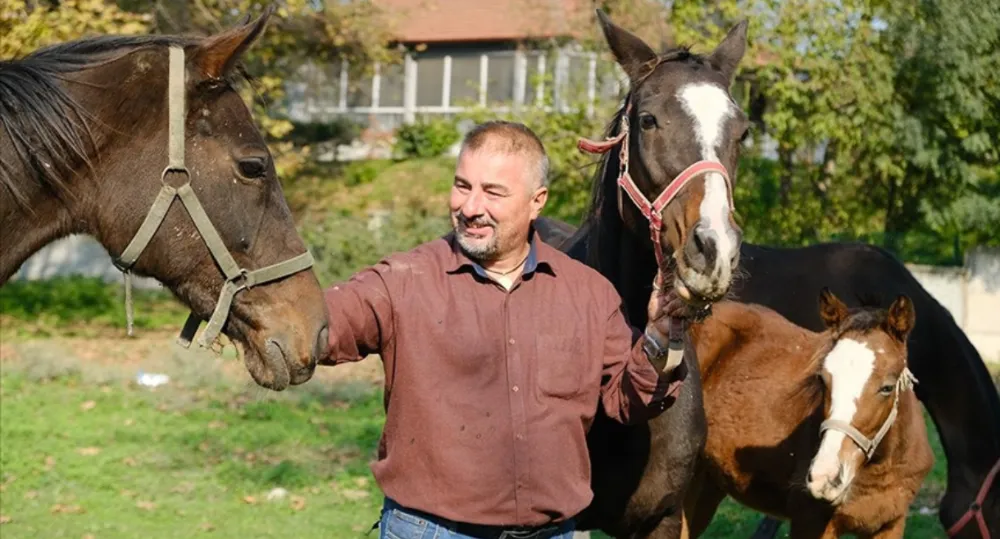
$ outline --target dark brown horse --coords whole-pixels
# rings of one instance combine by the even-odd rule
[[[728,89],[745,50],[746,24],[737,25],[710,55],[700,56],[681,48],[658,55],[640,39],[610,22],[601,12],[597,12],[606,38],[616,59],[630,79],[630,89],[621,110],[616,114],[604,142],[583,141],[583,149],[607,153],[602,165],[603,180],[595,186],[595,211],[616,216],[587,239],[594,241],[589,262],[610,279],[625,299],[632,325],[645,325],[645,312],[636,301],[648,302],[655,271],[660,264],[672,288],[698,307],[723,298],[729,291],[737,265],[741,233],[732,220],[731,183],[738,159],[738,146],[749,125],[746,117],[733,100]],[[587,438],[591,454],[593,502],[578,518],[581,529],[600,529],[617,537],[680,537],[682,502],[705,438],[705,421],[698,370],[690,356],[684,360],[689,375],[674,404],[647,424],[627,427],[610,420],[599,411]]]
[[[982,358],[945,308],[930,295],[899,260],[883,249],[863,244],[830,243],[798,248],[775,248],[741,242],[737,274],[727,298],[767,306],[798,325],[817,331],[824,327],[812,300],[819,289],[827,285],[840,297],[851,298],[878,293],[909,296],[921,315],[909,338],[908,364],[921,383],[914,389],[936,425],[948,461],[948,485],[940,504],[939,520],[955,537],[980,538],[984,526],[993,537],[1000,537],[1000,478],[995,471],[1000,464],[1000,401]],[[628,429],[615,425],[598,415],[590,440],[595,473],[595,502],[583,522],[594,527],[608,526],[622,536],[642,528],[639,522],[656,522],[656,511],[666,515],[675,511],[676,483],[662,479],[673,473],[674,448],[670,445],[691,437],[691,430],[679,427],[673,432],[665,428],[668,418],[650,424],[649,429]],[[657,268],[655,246],[629,203],[618,205],[620,155],[616,146],[606,153],[596,177],[590,207],[581,227],[567,240],[565,224],[539,218],[541,238],[600,271],[617,287],[633,325],[644,325],[651,283]],[[623,66],[649,59],[649,48],[634,36],[609,39],[609,45]],[[657,125],[658,130],[668,128],[678,137],[693,138],[689,125],[672,123],[668,126]],[[657,107],[679,106],[672,93],[662,92]],[[622,110],[613,119],[607,135],[616,135]],[[632,163],[636,175],[645,173],[644,163]],[[659,174],[653,182],[662,190],[666,182]],[[623,52],[620,43],[631,43],[631,52]],[[659,506],[639,500],[665,500]],[[738,158],[739,148],[733,143],[732,154]],[[676,464],[680,470],[687,466],[684,460]],[[656,196],[657,190],[650,188],[648,196]]]
[[[851,310],[827,289],[820,294],[818,313],[827,329],[817,333],[793,324],[767,307],[725,301],[714,305],[712,316],[690,326],[703,382],[708,439],[684,508],[693,538],[701,536],[726,495],[747,506],[791,522],[791,538],[834,538],[849,534],[861,537],[902,538],[908,511],[934,461],[920,404],[911,390],[914,379],[907,366],[907,340],[916,320],[911,300],[901,295],[886,309],[872,306]]]
[[[256,21],[206,38],[170,36],[100,37],[51,46],[21,59],[0,61],[0,229],[4,238],[0,259],[0,283],[5,283],[28,257],[47,244],[68,234],[81,233],[95,237],[123,269],[158,279],[193,311],[184,333],[189,339],[199,320],[210,320],[202,344],[210,344],[219,330],[243,346],[245,365],[257,384],[277,391],[309,380],[326,342],[326,312],[317,278],[308,268],[312,262],[297,232],[277,178],[269,151],[234,83],[240,57],[264,30],[270,11]]]

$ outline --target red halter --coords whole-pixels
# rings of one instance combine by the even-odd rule
[[[638,188],[628,171],[629,157],[629,115],[632,106],[629,102],[621,118],[621,127],[618,135],[599,142],[580,137],[578,149],[591,153],[605,153],[621,142],[620,155],[620,171],[617,183],[633,202],[650,223],[650,234],[654,245],[658,266],[663,267],[663,257],[661,241],[662,219],[662,211],[689,182],[712,171],[718,173],[725,179],[730,206],[733,207],[731,182],[726,168],[718,161],[700,160],[689,166],[675,177],[653,202],[649,201]],[[621,211],[622,199],[619,191],[619,211]]]
[[[982,537],[985,539],[990,539],[990,535],[988,527],[982,513],[982,506],[995,478],[1000,470],[1000,458],[988,473],[974,501],[969,508],[958,521],[953,524],[947,531],[947,536],[952,537],[954,536],[975,516]]]

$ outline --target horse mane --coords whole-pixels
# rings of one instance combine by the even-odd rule
[[[0,183],[22,207],[27,208],[29,182],[34,182],[59,194],[67,193],[66,179],[80,173],[75,170],[80,164],[93,173],[91,157],[96,151],[91,124],[99,120],[69,94],[64,85],[70,74],[109,63],[134,52],[148,48],[178,45],[187,46],[199,42],[197,37],[169,35],[144,35],[140,36],[99,36],[48,46],[19,59],[0,61],[0,128],[10,138],[13,152],[27,174],[18,174],[13,163],[6,162],[0,156]]]

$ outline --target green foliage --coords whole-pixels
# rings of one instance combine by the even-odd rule
[[[376,263],[387,254],[409,250],[419,244],[439,237],[450,231],[450,223],[444,211],[433,214],[407,209],[375,213],[367,218],[345,215],[333,215],[315,225],[303,230],[303,235],[316,259],[315,267],[321,283],[325,286],[347,279],[357,271]]]
[[[62,276],[40,281],[10,281],[0,288],[0,315],[4,319],[4,332],[27,333],[32,335],[71,334],[86,331],[87,327],[106,327],[125,328],[124,294],[122,285],[106,283],[97,278],[70,276]],[[133,296],[135,315],[134,323],[137,328],[156,328],[183,324],[187,311],[166,291],[134,289]]]
[[[441,156],[460,139],[460,134],[454,121],[446,118],[421,118],[416,122],[399,127],[396,132],[395,152],[402,158],[431,158]]]

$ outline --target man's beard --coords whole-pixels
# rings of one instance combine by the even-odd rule
[[[497,223],[488,217],[484,216],[469,220],[460,212],[456,212],[454,216],[455,222],[454,230],[459,245],[468,257],[478,261],[491,261],[499,255],[499,239],[497,231]],[[488,227],[493,230],[488,240],[481,239],[477,240],[466,236],[466,230],[470,227]]]

